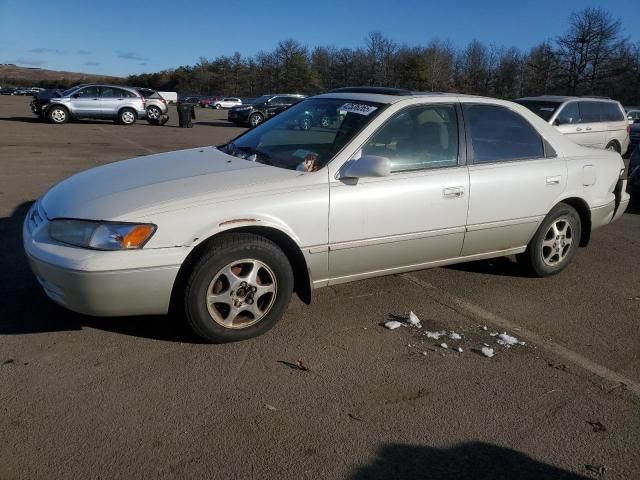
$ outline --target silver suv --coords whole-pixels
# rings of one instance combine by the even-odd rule
[[[136,91],[144,98],[146,113],[146,119],[151,123],[159,123],[162,117],[168,113],[168,108],[167,101],[155,90],[147,88],[136,88]]]
[[[73,87],[49,99],[48,103],[41,106],[40,115],[44,118],[48,118],[52,123],[61,124],[66,122],[71,118],[111,119],[124,125],[134,124],[138,118],[145,118],[146,114],[144,98],[133,88],[114,85],[95,85],[91,84]]]

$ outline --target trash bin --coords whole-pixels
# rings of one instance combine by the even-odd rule
[[[179,128],[193,128],[193,119],[195,119],[195,103],[184,103],[178,103],[177,107],[179,119]]]

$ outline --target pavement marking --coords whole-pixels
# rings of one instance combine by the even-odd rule
[[[453,309],[464,316],[470,317],[477,321],[479,319],[501,329],[515,331],[524,338],[553,354],[581,367],[605,380],[618,385],[624,384],[627,390],[640,397],[640,383],[626,377],[606,367],[596,363],[581,355],[569,349],[519,325],[505,318],[495,314],[475,304],[444,291],[430,283],[410,273],[399,275],[413,283],[426,289],[427,293],[433,300],[442,305]]]
[[[147,153],[154,154],[157,152],[144,146],[139,143],[129,139],[124,136],[117,136],[118,140],[122,140],[147,152]],[[97,125],[98,129],[103,132],[109,135],[114,135],[113,131],[108,131],[103,128],[99,125]]]

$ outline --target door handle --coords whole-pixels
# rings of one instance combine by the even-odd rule
[[[443,197],[451,199],[455,198],[459,198],[463,196],[464,196],[464,187],[460,186],[458,187],[452,187],[444,188],[443,191]]]
[[[586,129],[587,131],[591,131],[593,129],[591,127],[587,127]]]
[[[582,131],[582,128],[578,127],[577,129],[576,127],[576,132],[578,132]]]
[[[559,185],[560,184],[561,176],[559,175],[555,176],[550,176],[546,177],[546,182],[547,186]]]

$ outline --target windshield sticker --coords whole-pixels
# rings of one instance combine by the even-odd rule
[[[344,112],[347,113],[354,113],[366,116],[370,115],[373,112],[377,110],[377,107],[369,105],[353,103],[345,103],[338,109],[340,113]]]

